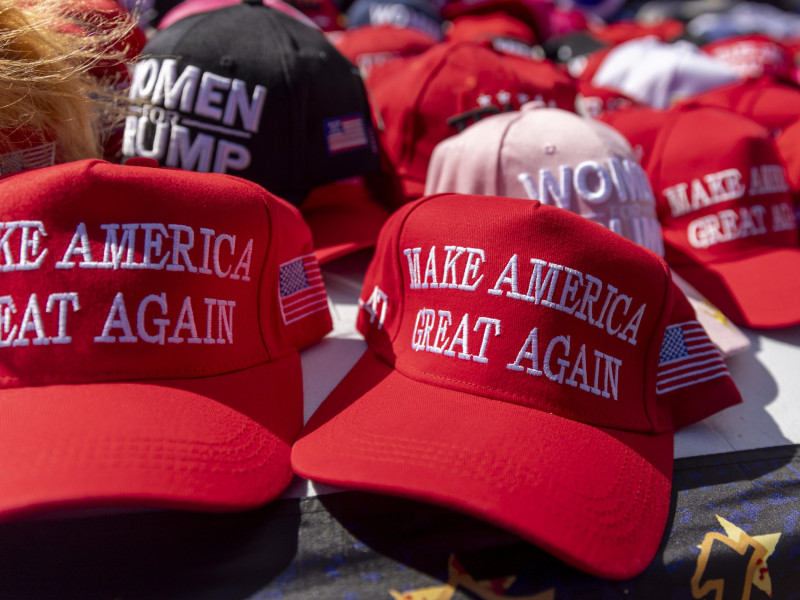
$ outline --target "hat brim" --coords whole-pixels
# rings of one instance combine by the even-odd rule
[[[800,293],[800,249],[788,248],[777,248],[734,260],[700,264],[683,265],[677,264],[670,266],[724,313],[735,325],[764,329],[780,328],[800,324],[800,304],[786,299],[797,298]]]
[[[254,508],[278,496],[291,483],[290,446],[302,423],[302,388],[299,356],[295,353],[285,358],[228,374],[185,380],[95,383],[6,389],[0,392],[0,465],[0,520],[48,511],[101,507],[140,507],[219,511]]]
[[[513,532],[581,570],[606,578],[623,579],[639,574],[653,559],[664,532],[669,511],[673,456],[673,433],[657,435],[622,431],[592,426],[526,407],[422,383],[406,377],[368,351],[311,418],[292,449],[292,464],[299,475],[328,484],[423,500],[476,516]]]
[[[345,180],[315,188],[300,207],[301,214],[311,230],[314,246],[314,253],[320,265],[341,257],[374,246],[381,228],[390,215],[389,210],[373,199],[363,183],[359,180]]]

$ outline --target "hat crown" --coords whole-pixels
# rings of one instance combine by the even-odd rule
[[[664,261],[629,241],[569,212],[525,200],[445,194],[422,199],[389,219],[365,281],[358,326],[372,347],[401,373],[414,379],[534,408],[592,424],[641,431],[666,431],[672,426],[658,406],[656,376],[662,339],[674,296]]]
[[[201,377],[225,373],[279,358],[303,345],[288,316],[290,296],[309,284],[310,270],[301,261],[310,251],[310,234],[293,209],[258,186],[237,178],[107,164],[100,161],[83,161],[13,175],[0,182],[8,202],[2,203],[4,295],[0,296],[0,385],[8,387],[74,382]],[[308,333],[319,339],[329,328],[324,286],[319,283],[319,313],[310,315]],[[288,242],[280,227],[296,236],[297,242]]]

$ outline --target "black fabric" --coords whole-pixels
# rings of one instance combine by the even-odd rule
[[[579,31],[548,39],[543,45],[544,51],[547,58],[560,63],[566,63],[579,57],[585,56],[602,49],[608,47],[608,44],[598,39],[586,31]]]
[[[334,493],[311,498],[281,500],[253,512],[217,515],[169,512],[97,515],[0,524],[0,599],[27,599],[260,600],[273,599],[417,600],[580,599],[649,599],[767,600],[791,599],[800,596],[800,445],[676,460],[671,518],[659,551],[651,565],[638,577],[624,581],[607,581],[581,573],[512,534],[456,512],[407,500],[355,492]],[[774,544],[774,552],[757,561],[757,552],[765,553],[763,543]],[[734,528],[727,532],[718,516]]]
[[[135,68],[131,94],[141,102],[127,120],[123,146],[124,157],[145,156],[157,159],[162,165],[200,171],[228,172],[254,181],[297,205],[314,186],[379,169],[377,143],[364,85],[356,68],[332,46],[320,32],[271,7],[243,3],[187,17],[156,33],[142,51],[143,58]],[[358,140],[337,129],[343,121],[355,126]],[[247,87],[238,97],[241,103],[232,102],[234,85]],[[175,72],[168,77],[169,60],[178,60]],[[162,88],[172,95],[158,94]],[[206,85],[216,76],[216,84]]]

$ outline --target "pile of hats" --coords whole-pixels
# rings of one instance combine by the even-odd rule
[[[24,171],[1,180],[6,292],[1,298],[0,513],[4,518],[65,506],[144,505],[206,510],[244,509],[270,501],[285,489],[294,473],[328,484],[419,499],[485,518],[592,574],[617,579],[637,575],[651,562],[664,533],[670,506],[674,431],[742,401],[724,360],[749,348],[745,329],[800,325],[800,252],[796,212],[800,183],[800,110],[796,52],[800,52],[800,17],[764,4],[714,2],[713,12],[695,12],[702,3],[553,2],[548,0],[315,0],[185,0],[155,21],[129,79],[132,107],[122,131],[123,164],[83,161]],[[302,429],[302,387],[298,351],[326,335],[332,326],[320,264],[364,248],[375,252],[364,276],[357,326],[369,349]]]

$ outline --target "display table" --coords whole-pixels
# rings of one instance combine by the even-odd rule
[[[402,600],[658,598],[731,600],[800,598],[800,381],[800,331],[799,327],[771,332],[746,332],[752,343],[750,350],[726,361],[745,401],[676,434],[672,509],[658,556],[640,576],[626,581],[603,580],[581,573],[510,533],[473,518],[438,507],[407,500],[315,485],[298,478],[279,500],[252,512],[225,514],[156,511],[80,513],[0,525],[0,599],[70,598],[120,600],[186,599],[241,600],[291,599]],[[302,352],[307,419],[367,348],[354,328],[361,278],[369,254],[358,254],[323,267],[335,328],[325,339]]]

